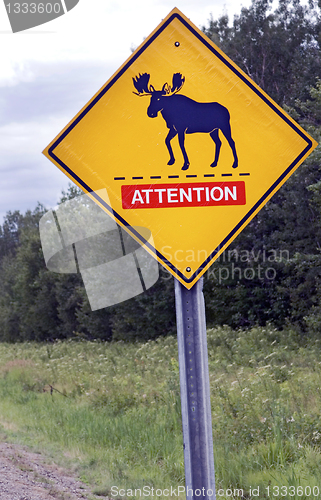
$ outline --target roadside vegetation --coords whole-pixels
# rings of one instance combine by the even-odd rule
[[[184,485],[184,469],[176,337],[170,336],[143,343],[134,343],[68,340],[49,343],[0,344],[0,423],[8,439],[23,441],[58,456],[59,461],[73,463],[82,478],[94,486],[94,490],[103,497],[110,495],[112,486],[133,490],[145,486],[163,489]],[[252,329],[246,332],[219,327],[208,331],[208,339],[216,481],[217,487],[227,492],[222,498],[231,498],[231,491],[242,489],[245,498],[257,498],[250,493],[260,488],[260,498],[315,498],[321,496],[321,428],[320,417],[321,381],[320,340],[310,340],[306,346],[290,329],[282,333],[271,327]],[[276,496],[276,487],[287,487]]]
[[[50,454],[61,463],[74,466],[82,479],[93,485],[97,494],[111,497],[112,486],[132,490],[146,486],[162,489],[185,485],[173,279],[163,269],[157,283],[143,294],[109,308],[91,312],[80,274],[56,274],[46,270],[39,234],[39,220],[48,210],[39,203],[35,210],[8,212],[0,228],[0,433],[4,439],[22,442]],[[321,498],[321,272],[321,148],[320,144],[309,157],[238,236],[204,276],[204,292],[206,307],[216,479],[218,498],[255,498],[296,500]],[[210,19],[203,31],[311,135],[321,144],[321,0],[310,0],[301,5],[299,0],[252,0],[252,4],[231,20],[225,14],[218,19]],[[74,185],[60,199],[60,204],[80,194]]]

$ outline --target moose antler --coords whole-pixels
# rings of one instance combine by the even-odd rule
[[[150,95],[155,91],[154,87],[151,85],[147,85],[149,84],[150,74],[145,73],[143,74],[138,74],[140,75],[135,77],[137,78],[133,78],[133,83],[135,87],[138,92],[132,92],[135,94],[139,96],[143,96]]]
[[[179,92],[181,89],[185,81],[185,77],[181,76],[183,75],[179,73],[175,73],[173,76],[172,83],[171,94]]]

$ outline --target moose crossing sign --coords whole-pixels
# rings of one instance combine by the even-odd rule
[[[91,197],[152,254],[168,270],[189,289],[194,284],[317,145],[315,141],[177,9],[174,9],[45,150],[44,154]],[[153,234],[154,247],[146,240],[143,227],[149,229]],[[94,191],[107,189],[108,199],[97,196]]]

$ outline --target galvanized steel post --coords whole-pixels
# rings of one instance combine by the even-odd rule
[[[189,291],[175,278],[175,291],[178,345],[181,398],[184,450],[186,497],[189,500],[215,500],[215,485],[210,396],[207,345],[205,309],[203,293],[203,280],[202,277]]]

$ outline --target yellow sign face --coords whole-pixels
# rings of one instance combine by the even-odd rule
[[[92,194],[94,200],[136,239],[167,269],[188,288],[192,286],[311,152],[318,144],[176,8],[174,9],[104,86],[97,93],[45,150],[44,154],[87,193],[107,188],[109,201]],[[149,246],[140,227],[147,227],[152,233],[155,247]]]

